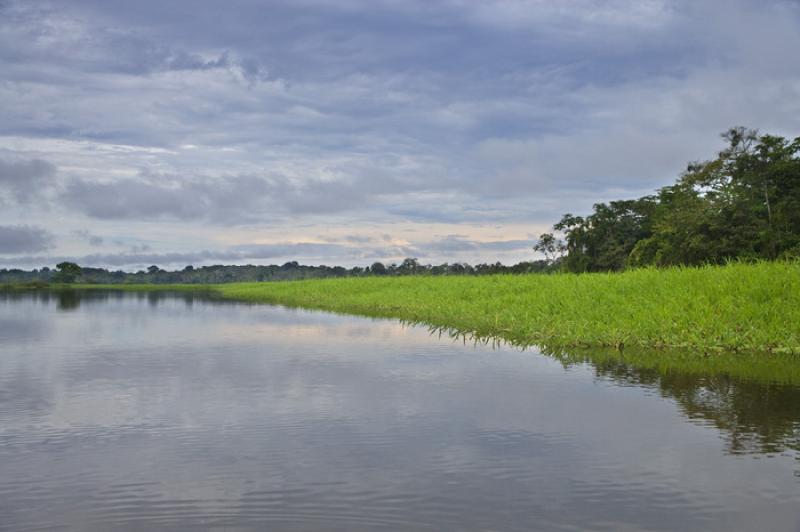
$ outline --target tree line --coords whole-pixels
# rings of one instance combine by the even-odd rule
[[[756,131],[738,127],[722,134],[728,145],[712,160],[691,163],[674,184],[661,188],[654,194],[635,199],[594,204],[593,213],[584,217],[567,213],[553,226],[554,232],[541,235],[534,248],[545,255],[549,263],[558,265],[561,270],[571,272],[600,272],[647,266],[720,264],[730,260],[773,260],[783,258],[800,258],[800,137],[790,140],[779,136],[761,135]]]
[[[207,284],[214,283],[278,281],[346,277],[421,275],[483,275],[505,273],[539,273],[552,270],[555,266],[546,260],[529,261],[507,266],[500,263],[471,265],[466,263],[446,263],[437,265],[423,264],[414,258],[408,258],[399,263],[384,264],[378,261],[367,267],[317,266],[302,265],[295,261],[287,262],[282,265],[217,265],[197,267],[188,266],[181,270],[167,271],[155,265],[137,272],[111,271],[102,268],[82,267],[72,262],[61,262],[53,269],[46,267],[29,271],[18,269],[0,269],[0,284],[12,285],[17,284],[71,283],[90,284]]]

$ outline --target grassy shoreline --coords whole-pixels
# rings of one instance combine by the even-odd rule
[[[254,303],[265,303],[377,317],[395,318],[479,339],[498,338],[515,345],[545,345],[551,347],[634,347],[652,349],[684,349],[701,352],[756,352],[800,354],[800,262],[767,262],[691,268],[645,269],[605,274],[504,275],[473,277],[375,277],[263,283],[238,283],[215,285],[79,285],[74,288],[141,290],[210,290],[221,298]]]

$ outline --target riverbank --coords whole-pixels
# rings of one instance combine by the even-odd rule
[[[258,283],[219,285],[214,288],[226,298],[373,316],[392,317],[478,338],[498,337],[517,345],[540,345],[574,347],[629,346],[652,348],[685,348],[704,351],[762,351],[800,354],[800,262],[775,262],[694,268],[644,269],[619,273],[574,275],[570,274],[469,277],[416,277],[341,279],[282,283]]]
[[[691,268],[645,269],[605,274],[506,275],[473,277],[451,276],[374,277],[282,282],[205,285],[137,285],[75,286],[79,288],[104,288],[134,290],[211,290],[222,298],[255,303],[265,303],[369,316],[395,318],[478,339],[499,338],[516,345],[539,345],[569,347],[639,347],[651,349],[687,349],[700,352],[743,351],[800,354],[800,262],[775,262]]]

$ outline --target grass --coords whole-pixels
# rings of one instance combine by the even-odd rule
[[[694,268],[644,269],[608,274],[503,275],[474,277],[374,277],[262,283],[238,283],[215,285],[115,285],[103,287],[131,290],[212,290],[224,299],[298,307],[369,316],[395,318],[478,339],[498,338],[515,345],[535,345],[556,347],[626,347],[654,349],[686,349],[696,353],[745,352],[800,354],[800,262],[765,262]]]
[[[15,283],[5,283],[0,286],[0,292],[14,292],[49,289],[51,285],[49,283],[42,281],[29,281],[31,282]]]
[[[251,283],[218,285],[215,289],[226,298],[373,316],[392,317],[478,338],[501,338],[513,344],[576,347],[633,347],[683,349],[706,351],[755,351],[800,354],[800,262],[767,262],[752,264],[737,263],[697,268],[645,269],[609,274],[506,275],[477,277],[412,277],[335,279],[278,283]]]

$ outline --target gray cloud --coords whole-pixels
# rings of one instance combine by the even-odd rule
[[[123,181],[112,183],[105,183],[80,180],[73,180],[66,187],[62,197],[66,205],[79,210],[91,217],[102,219],[125,219],[134,218],[142,220],[167,217],[182,219],[196,219],[202,216],[206,209],[206,199],[196,191],[128,179]]]
[[[0,159],[0,191],[6,191],[14,201],[21,203],[28,203],[45,188],[51,184],[56,172],[54,165],[42,159],[18,160],[8,160]]]
[[[533,241],[527,240],[518,240],[478,241],[468,239],[461,235],[449,235],[447,236],[427,243],[414,245],[407,250],[413,254],[421,256],[442,256],[453,255],[463,253],[471,253],[487,251],[495,251],[502,252],[529,249],[533,246]]]
[[[800,7],[795,1],[717,0],[634,0],[547,2],[532,0],[441,1],[291,0],[234,3],[79,0],[69,3],[12,1],[0,2],[0,171],[1,225],[32,216],[44,227],[90,227],[92,223],[125,224],[125,234],[157,255],[171,252],[175,243],[148,238],[169,224],[186,238],[177,249],[212,247],[214,226],[283,227],[299,240],[320,234],[320,226],[376,228],[375,238],[393,224],[542,224],[555,222],[563,212],[586,212],[594,202],[640,195],[673,181],[687,161],[710,156],[721,146],[717,133],[737,124],[795,137],[800,127]],[[512,252],[478,245],[480,232],[448,228],[465,236],[444,241],[439,249],[459,256]],[[377,247],[377,242],[342,241],[346,251],[324,260],[360,261],[362,247]],[[35,201],[38,190],[46,190],[46,204]],[[71,254],[69,242],[58,253]]]
[[[73,234],[79,238],[84,240],[90,245],[96,247],[102,246],[105,242],[104,238],[98,235],[94,234],[87,230],[83,229],[73,231]]]
[[[486,251],[495,254],[526,252],[532,247],[532,241],[525,240],[474,241],[458,235],[451,235],[424,242],[412,242],[406,245],[394,245],[389,242],[347,237],[341,238],[342,243],[324,242],[281,242],[266,244],[237,245],[218,250],[204,250],[193,252],[154,253],[137,246],[125,252],[113,253],[97,253],[80,256],[23,256],[3,259],[6,264],[43,266],[63,261],[74,261],[84,266],[107,267],[140,267],[154,264],[162,266],[175,267],[190,264],[198,265],[217,263],[235,264],[281,262],[295,260],[308,264],[339,264],[343,262],[366,264],[376,260],[388,262],[398,261],[405,257],[415,257],[426,263],[435,263],[460,261],[481,262],[475,258]]]
[[[26,225],[14,225],[10,226],[0,226],[0,254],[28,253],[45,251],[52,248],[54,239],[52,234],[42,228]]]
[[[364,169],[354,168],[353,173],[339,179],[323,178],[311,178],[295,181],[285,176],[274,174],[262,177],[244,175],[213,177],[198,175],[187,177],[166,174],[142,173],[136,178],[127,178],[111,181],[98,181],[83,179],[73,179],[66,184],[59,197],[63,204],[90,217],[104,220],[125,219],[149,220],[156,219],[194,220],[205,219],[220,223],[240,223],[267,219],[278,214],[324,214],[369,208],[383,194],[401,194],[405,189],[424,188],[424,184],[384,174],[383,179],[373,181]]]
[[[322,213],[335,212],[363,204],[367,191],[349,184],[320,182],[296,185],[283,178],[264,178],[244,176],[213,178],[204,177],[186,178],[162,176],[157,181],[148,179],[128,179],[112,182],[99,182],[77,179],[68,183],[61,197],[65,204],[91,217],[105,220],[124,219],[148,220],[159,219],[193,220],[206,219],[220,223],[235,223],[264,219],[277,214],[292,213]]]
[[[241,264],[251,261],[259,261],[275,259],[293,260],[299,257],[309,257],[313,259],[340,258],[343,254],[353,250],[333,244],[299,243],[277,243],[272,244],[235,246],[222,250],[204,250],[192,252],[153,253],[138,249],[130,252],[112,253],[98,253],[79,256],[27,256],[4,259],[6,264],[46,265],[67,260],[77,262],[83,266],[104,267],[123,267],[151,265],[171,266],[193,264],[230,263]],[[33,251],[41,251],[41,249],[19,249],[18,252]],[[0,228],[0,239],[2,236],[2,228]]]
[[[140,254],[152,251],[152,247],[148,244],[134,244],[129,247],[129,252],[132,254]]]
[[[366,244],[371,243],[376,241],[373,237],[360,235],[347,235],[342,238],[346,241],[355,244]]]

